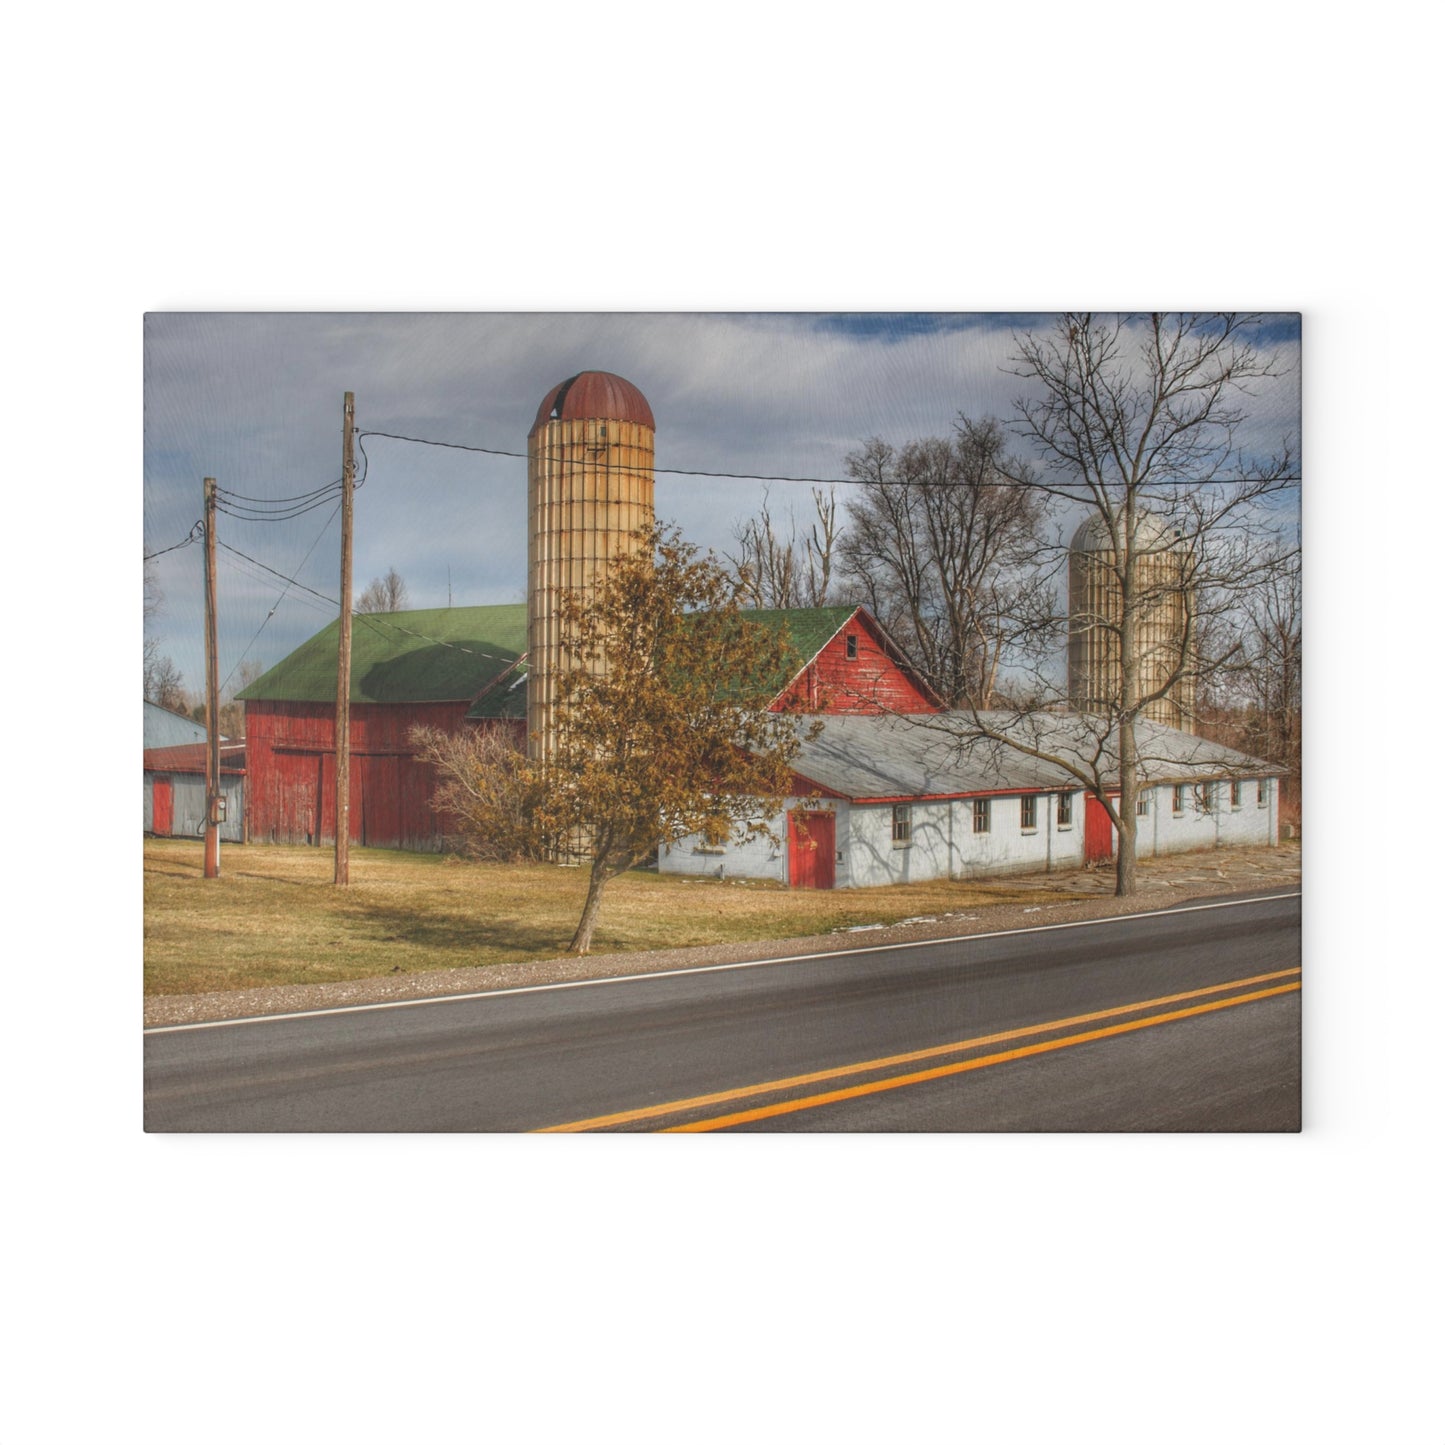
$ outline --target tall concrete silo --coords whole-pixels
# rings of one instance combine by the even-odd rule
[[[1113,541],[1104,517],[1095,515],[1080,526],[1071,540],[1069,566],[1068,692],[1071,706],[1082,712],[1112,712],[1118,707],[1121,690],[1120,639],[1117,629],[1122,618],[1122,585]],[[1138,657],[1140,696],[1163,687],[1179,664],[1193,598],[1188,586],[1190,553],[1174,527],[1152,515],[1136,523],[1134,541],[1135,650]],[[1195,730],[1195,678],[1187,667],[1165,696],[1145,706],[1141,715],[1167,726],[1190,732]]]
[[[608,372],[585,371],[554,386],[542,401],[528,439],[528,665],[527,704],[529,755],[538,759],[552,752],[558,674],[564,665],[556,603],[564,590],[581,595],[584,602],[603,586],[614,560],[635,549],[634,532],[654,522],[654,418],[648,402],[635,384]]]

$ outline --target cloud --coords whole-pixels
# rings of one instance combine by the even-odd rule
[[[522,452],[540,400],[554,384],[582,369],[614,370],[640,386],[657,416],[657,466],[821,477],[841,476],[847,453],[873,434],[895,441],[946,433],[958,413],[1007,416],[1022,384],[1005,370],[1013,329],[1049,319],[1007,315],[704,313],[162,313],[146,318],[144,517],[148,551],[177,542],[201,514],[201,478],[213,474],[228,491],[264,497],[302,494],[339,477],[342,394],[356,393],[358,427]],[[446,606],[448,589],[457,605],[519,600],[525,571],[525,461],[366,439],[368,472],[356,504],[355,590],[393,565],[406,577],[413,606]],[[266,619],[282,589],[228,566],[219,583],[222,676],[262,629],[250,655],[274,663],[324,624],[314,598],[289,597]],[[300,581],[330,597],[340,591],[335,522],[317,545],[330,510],[325,508],[283,523],[220,521],[220,538],[288,576],[315,544]],[[758,509],[765,486],[755,482],[667,476],[657,478],[657,510],[703,546],[727,547],[736,525]],[[192,687],[202,680],[200,547],[188,547],[157,560],[168,609],[156,628]],[[1282,428],[1298,431],[1298,368],[1291,377],[1261,386],[1247,440],[1262,446]],[[773,487],[774,505],[809,506],[805,487],[793,498],[784,483]],[[1286,319],[1279,339],[1288,358],[1298,358]]]

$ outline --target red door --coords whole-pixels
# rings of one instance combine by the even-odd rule
[[[152,832],[161,836],[170,836],[173,825],[173,792],[171,777],[156,777],[153,781],[153,809]]]
[[[1108,812],[1100,800],[1091,794],[1086,794],[1085,825],[1085,864],[1108,861],[1114,854],[1113,827]]]
[[[796,809],[789,814],[788,831],[788,865],[790,886],[797,888],[832,889],[835,882],[835,815],[832,811]]]

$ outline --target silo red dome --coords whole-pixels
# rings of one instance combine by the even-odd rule
[[[655,421],[647,400],[636,386],[620,376],[603,371],[584,371],[560,383],[549,391],[541,404],[529,436],[534,434],[551,420],[611,420],[631,422],[655,430]]]

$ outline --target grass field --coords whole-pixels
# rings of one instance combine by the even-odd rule
[[[339,981],[405,972],[550,958],[563,954],[581,911],[587,876],[582,869],[473,863],[441,856],[352,848],[350,887],[335,888],[331,850],[281,846],[224,848],[221,879],[203,880],[199,842],[148,838],[144,843],[144,954],[146,995],[180,994],[297,983]],[[978,884],[940,881],[866,890],[792,891],[764,883],[683,878],[638,871],[610,883],[592,951],[600,953],[804,936],[861,924],[886,923],[996,903],[1031,902],[1051,897],[1023,883]]]

